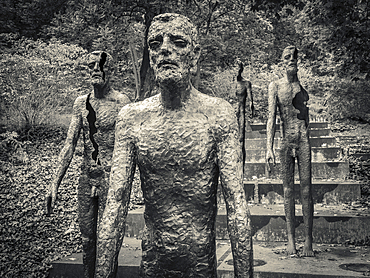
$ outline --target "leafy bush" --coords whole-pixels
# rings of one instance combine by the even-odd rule
[[[334,120],[346,119],[350,119],[357,120],[361,122],[366,122],[370,123],[370,82],[363,80],[356,81],[352,81],[345,79],[336,79],[333,85],[333,89],[331,94],[327,98],[329,103],[328,110],[329,113]]]
[[[39,40],[35,41],[26,39],[18,40],[16,48],[17,52],[7,54],[0,61],[0,72],[1,80],[0,87],[2,94],[0,102],[1,114],[2,122],[11,130],[28,130],[38,125],[53,122],[57,113],[69,112],[72,106],[73,100],[88,86],[84,72],[80,67],[81,61],[86,51],[78,46],[63,44],[55,40],[45,43]]]

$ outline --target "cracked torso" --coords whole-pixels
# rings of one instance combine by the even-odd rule
[[[308,117],[308,107],[305,105],[309,98],[307,93],[302,87],[299,82],[289,83],[284,79],[280,79],[276,84],[276,92],[278,101],[277,103],[279,107],[281,120],[283,124],[283,138],[289,139],[289,137],[298,137],[302,135],[307,135],[308,129],[309,118]]]
[[[126,104],[130,102],[127,96],[122,95],[115,91],[113,91],[114,93],[102,99],[97,99],[91,94],[82,96],[77,99],[79,112],[82,125],[81,133],[84,148],[83,157],[83,162],[81,166],[82,172],[86,174],[90,173],[89,177],[94,178],[91,174],[91,168],[101,168],[108,172],[110,169],[114,146],[115,126],[116,118],[121,108]],[[87,116],[94,114],[94,117]],[[95,132],[91,131],[95,128]]]

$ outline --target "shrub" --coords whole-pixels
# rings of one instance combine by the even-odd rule
[[[24,39],[18,41],[16,48],[18,51],[4,55],[0,62],[0,83],[0,88],[2,93],[0,104],[1,111],[0,117],[9,130],[28,130],[38,125],[52,122],[58,113],[67,112],[72,106],[73,101],[88,85],[85,80],[83,71],[81,72],[80,62],[86,51],[77,46],[63,44],[55,40],[47,44],[39,40],[36,41]]]

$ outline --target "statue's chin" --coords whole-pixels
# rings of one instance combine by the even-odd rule
[[[298,68],[296,67],[289,67],[287,68],[287,72],[290,76],[292,74],[296,74],[298,72]]]
[[[101,78],[92,78],[90,82],[91,82],[91,85],[96,86],[104,86],[104,85],[106,82]]]
[[[181,71],[171,70],[162,70],[157,72],[156,77],[157,84],[164,86],[179,85],[183,83],[187,83],[189,78],[188,74],[185,73]]]

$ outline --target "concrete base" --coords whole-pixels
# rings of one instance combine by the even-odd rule
[[[352,210],[348,210],[343,206],[331,206],[316,204],[314,211],[313,240],[317,243],[364,243],[369,241],[370,237],[370,212]],[[267,241],[287,241],[286,229],[284,208],[282,204],[274,205],[266,205],[262,204],[256,205],[250,204],[249,209],[250,209],[254,240]],[[144,230],[144,217],[143,215],[144,207],[129,212],[126,222],[126,237],[137,238],[141,238]],[[220,204],[216,221],[216,235],[217,239],[228,239],[226,211],[224,205]],[[303,224],[303,219],[301,205],[296,205],[296,236],[298,240],[303,240],[304,236]]]
[[[285,243],[280,242],[276,243],[267,243],[255,242],[253,247],[254,259],[254,278],[298,278],[305,277],[328,278],[352,278],[364,277],[366,270],[370,270],[370,251],[368,247],[340,246],[321,244],[314,244],[315,257],[293,257],[285,254]],[[137,278],[139,273],[139,267],[141,259],[141,241],[133,238],[125,238],[119,257],[119,266],[117,278],[121,277],[130,278]],[[52,263],[53,267],[49,274],[49,278],[75,278],[82,277],[82,254],[78,253]],[[217,240],[217,247],[218,271],[218,278],[229,278],[234,277],[231,248],[228,240]],[[353,269],[358,264],[360,272],[346,269]]]

